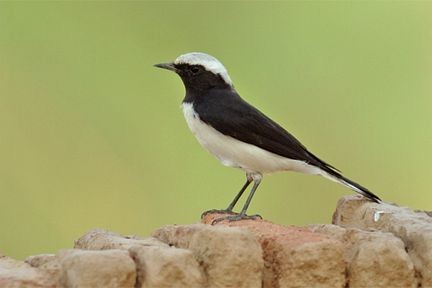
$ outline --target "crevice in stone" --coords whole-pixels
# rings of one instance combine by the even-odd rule
[[[422,283],[422,279],[423,277],[421,272],[416,269],[415,270],[415,277],[417,281],[417,288],[421,288],[423,286]]]
[[[349,278],[350,280],[349,273],[350,275],[349,267],[349,263],[344,263],[346,264],[345,269],[345,283],[344,288],[349,288],[350,283]]]
[[[141,288],[143,283],[144,275],[144,271],[139,267],[141,266],[139,262],[135,253],[129,250],[128,249],[129,255],[134,262],[135,263],[136,277],[134,288]]]

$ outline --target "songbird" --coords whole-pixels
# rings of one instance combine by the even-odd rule
[[[246,182],[227,208],[222,210],[209,210],[225,212],[231,214],[215,221],[225,220],[234,221],[244,219],[255,219],[258,215],[246,215],[247,210],[253,196],[262,179],[264,174],[280,171],[293,171],[315,175],[319,175],[344,185],[362,195],[375,202],[381,202],[380,198],[361,185],[343,176],[339,170],[315,156],[291,134],[260,111],[242,99],[236,91],[224,65],[214,57],[204,53],[194,52],[179,56],[174,62],[157,64],[153,66],[173,71],[179,75],[185,86],[186,94],[182,102],[182,107],[185,119],[190,129],[200,144],[218,159],[223,165],[242,169],[246,174]],[[254,184],[246,201],[240,213],[234,213],[233,209],[237,202],[252,181]]]

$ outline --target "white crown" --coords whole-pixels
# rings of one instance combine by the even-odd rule
[[[232,82],[230,78],[226,69],[221,62],[214,57],[210,55],[204,53],[198,52],[194,52],[181,55],[174,61],[174,64],[182,64],[199,65],[203,66],[206,70],[211,72],[215,74],[219,74],[224,80],[228,84],[232,87]]]

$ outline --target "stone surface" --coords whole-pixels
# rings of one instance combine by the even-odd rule
[[[0,256],[0,287],[5,288],[26,287],[30,288],[49,287],[56,287],[56,281],[50,277],[50,275],[39,269],[32,267],[28,264],[22,261],[18,261],[5,256]]]
[[[92,230],[88,232],[77,240],[75,242],[74,248],[90,250],[122,249],[128,249],[134,246],[159,246],[168,247],[168,245],[152,237],[143,238],[135,236],[123,236],[119,234],[98,228]]]
[[[253,288],[262,286],[262,280],[264,265],[261,248],[255,237],[251,233],[245,229],[224,227],[216,227],[208,225],[198,224],[180,226],[172,225],[160,228],[153,233],[153,236],[170,245],[177,247],[191,250],[200,265],[203,272],[206,277],[205,287],[243,287]]]
[[[136,287],[152,287],[156,288],[173,287],[184,288],[193,287],[206,287],[204,274],[193,254],[190,250],[172,247],[146,246],[136,246],[130,249],[130,253],[137,266],[137,271],[138,275]]]
[[[26,263],[33,267],[38,268],[46,272],[54,283],[59,283],[60,271],[61,266],[55,254],[39,254],[41,255],[36,255],[28,257],[25,261],[25,263]]]
[[[157,229],[152,237],[124,236],[100,229],[91,230],[75,242],[75,249],[64,250],[54,254],[45,254],[28,257],[25,261],[19,261],[0,255],[0,287],[132,287],[137,288],[182,287],[263,287],[267,288],[294,287],[339,287],[343,288],[378,287],[432,287],[432,218],[427,212],[414,210],[385,203],[377,204],[355,196],[349,196],[340,200],[331,224],[311,225],[305,228],[279,225],[263,220],[246,220],[235,222],[222,221],[213,226],[208,224],[223,214],[207,214],[201,221],[207,224],[171,225]]]
[[[41,254],[37,255],[29,256],[30,257],[26,258],[24,262],[28,264],[33,267],[42,267],[51,266],[51,264],[57,264],[56,266],[58,267],[57,259],[55,254]]]
[[[176,287],[202,287],[204,283],[204,276],[192,252],[188,250],[171,247],[167,244],[153,237],[149,237],[143,238],[135,236],[124,236],[101,229],[95,229],[90,231],[75,241],[75,248],[94,250],[121,249],[129,251],[130,257],[135,261],[137,274],[137,282],[134,287],[170,287],[172,283],[176,283]]]
[[[135,263],[129,256],[129,252],[122,250],[111,250],[95,251],[87,250],[72,249],[60,251],[57,256],[61,264],[60,285],[64,287],[135,287],[136,275]]]
[[[240,227],[249,231],[257,238],[262,247],[265,264],[263,283],[263,287],[344,287],[346,282],[345,275],[346,265],[344,261],[342,245],[337,239],[333,239],[325,234],[312,232],[308,229],[289,226],[278,225],[264,220],[245,220],[241,221],[228,223],[227,221],[219,222],[217,226]],[[203,219],[203,223],[210,223],[215,219],[225,215],[219,214],[207,214]]]
[[[349,287],[417,287],[417,281],[415,277],[414,265],[405,250],[403,242],[392,234],[384,232],[371,232],[353,228],[344,228],[334,225],[310,225],[312,231],[324,233],[338,239],[344,246],[345,261],[348,263],[347,272]]]
[[[402,240],[410,258],[415,267],[417,280],[422,287],[432,287],[432,218],[424,212],[415,212],[411,209],[385,203],[379,204],[368,201],[363,198],[355,196],[346,196],[339,201],[335,212],[333,216],[333,223],[343,227],[351,227],[365,230],[389,232]]]

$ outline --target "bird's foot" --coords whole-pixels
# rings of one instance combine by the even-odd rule
[[[201,219],[203,219],[206,215],[211,214],[228,214],[235,215],[239,214],[231,210],[227,209],[212,209],[207,211],[206,211],[201,214]]]
[[[261,219],[263,218],[259,215],[258,214],[254,215],[238,214],[234,214],[236,215],[230,215],[218,218],[212,221],[211,225],[214,225],[218,223],[227,220],[225,221],[231,222],[243,220],[254,220]]]

